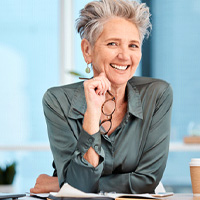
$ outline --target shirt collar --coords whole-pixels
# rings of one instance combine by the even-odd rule
[[[137,90],[136,86],[132,85],[128,82],[127,84],[127,88],[128,102],[128,112],[133,115],[141,119],[143,119],[143,113],[141,100],[138,89]]]
[[[72,99],[71,105],[68,116],[69,117],[74,119],[83,118],[83,117],[80,113],[84,114],[87,106],[85,97],[84,88],[83,84],[81,84],[76,90]],[[143,113],[141,99],[139,93],[139,92],[136,87],[136,86],[133,85],[133,87],[128,81],[127,85],[128,103],[128,112],[133,115],[141,119],[143,119]],[[79,112],[76,111],[72,108],[74,108],[79,111]]]
[[[71,118],[75,119],[82,118],[84,117],[80,114],[80,113],[84,114],[86,110],[87,105],[86,102],[85,96],[83,83],[78,86],[79,87],[75,90],[71,103],[71,108],[70,106],[68,117]],[[76,112],[74,109],[74,108],[77,110]]]

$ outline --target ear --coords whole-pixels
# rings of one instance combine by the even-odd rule
[[[92,61],[92,57],[91,59],[92,55],[91,57],[92,53],[92,49],[91,45],[88,40],[87,41],[84,37],[84,39],[82,39],[81,43],[81,47],[82,53],[86,63],[91,63]]]

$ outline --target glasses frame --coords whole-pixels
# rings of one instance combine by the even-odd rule
[[[102,121],[99,125],[100,126],[102,126],[102,124],[109,121],[110,122],[110,126],[108,130],[104,133],[104,135],[108,134],[108,133],[112,127],[112,115],[114,114],[116,107],[116,102],[115,98],[108,89],[107,92],[112,98],[110,99],[108,99],[102,104],[101,109],[102,113],[106,116],[109,117],[109,118]],[[115,104],[114,110],[109,114],[104,113],[103,109],[105,104],[109,101],[114,101],[114,106]]]

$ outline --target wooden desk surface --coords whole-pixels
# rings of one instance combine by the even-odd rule
[[[169,200],[200,200],[200,196],[193,196],[193,194],[173,194],[175,195],[168,197],[162,199]]]
[[[162,200],[200,200],[200,196],[193,196],[193,194],[175,194],[172,196],[162,198]],[[115,200],[131,200],[131,199],[123,198],[118,198]],[[140,200],[138,199],[132,199],[133,200]]]

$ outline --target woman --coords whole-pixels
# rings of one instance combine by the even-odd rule
[[[88,3],[80,13],[80,17],[77,21],[77,29],[82,38],[81,47],[86,64],[91,64],[93,71],[93,78],[82,82],[49,89],[44,96],[43,102],[50,143],[58,178],[42,175],[37,179],[35,187],[30,192],[46,192],[59,189],[65,182],[85,192],[114,191],[122,193],[153,193],[163,174],[167,162],[170,132],[170,121],[172,101],[172,90],[168,83],[156,79],[133,76],[141,59],[141,47],[144,37],[149,34],[151,28],[149,10],[145,4],[140,4],[134,1],[122,0],[101,0]]]

